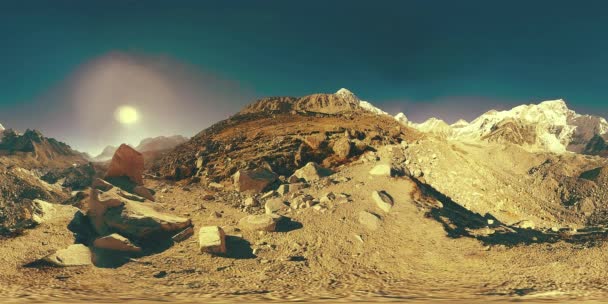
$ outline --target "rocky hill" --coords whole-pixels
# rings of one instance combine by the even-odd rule
[[[403,126],[387,115],[380,115],[360,105],[360,100],[349,91],[343,89],[334,94],[314,94],[300,98],[290,97],[278,97],[261,99],[248,106],[231,118],[220,122],[201,132],[188,141],[157,161],[150,170],[155,174],[177,180],[196,176],[214,181],[224,180],[239,170],[259,168],[265,168],[279,175],[289,176],[299,167],[312,160],[329,168],[341,164],[379,145],[398,142],[416,137],[420,134],[409,127]]]
[[[65,167],[74,164],[81,164],[86,162],[85,155],[79,152],[74,150],[68,145],[55,139],[45,137],[37,130],[28,130],[24,133],[20,134],[10,128],[3,131],[3,136],[0,142],[0,161],[6,164],[14,164],[26,168],[31,168],[42,167],[46,168]]]

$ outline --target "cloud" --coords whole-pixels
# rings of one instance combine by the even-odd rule
[[[19,124],[40,129],[47,135],[61,139],[79,150],[96,153],[109,144],[116,145],[124,142],[136,144],[143,138],[152,136],[182,134],[190,137],[215,122],[226,118],[237,111],[253,98],[253,93],[241,84],[223,79],[210,73],[206,73],[169,57],[117,52],[113,52],[85,63],[62,83],[35,102],[16,109],[17,117],[28,120]],[[138,119],[136,123],[129,125],[120,124],[115,118],[115,110],[121,106],[130,106],[138,110]]]

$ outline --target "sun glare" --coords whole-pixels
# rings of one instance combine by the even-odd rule
[[[115,112],[115,117],[121,124],[125,124],[127,125],[132,124],[138,121],[138,113],[137,111],[134,107],[130,106],[124,105],[119,107],[118,107]]]

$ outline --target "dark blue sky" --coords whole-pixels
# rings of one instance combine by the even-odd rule
[[[491,108],[501,108],[548,99],[563,98],[577,111],[607,116],[608,112],[606,76],[608,65],[608,6],[605,1],[379,1],[123,1],[55,1],[1,1],[0,6],[0,123],[18,128],[35,125],[36,116],[45,117],[45,112],[41,106],[53,108],[57,98],[48,97],[65,86],[71,77],[90,62],[116,52],[156,58],[160,57],[183,64],[189,71],[206,74],[231,83],[230,90],[242,90],[243,99],[221,101],[232,106],[225,111],[235,111],[252,98],[271,95],[304,95],[315,92],[332,92],[344,86],[389,112],[404,111],[419,121],[432,114],[451,121],[461,117],[469,119]],[[39,111],[28,117],[13,115],[18,108]],[[211,123],[205,121],[191,129],[201,129]]]

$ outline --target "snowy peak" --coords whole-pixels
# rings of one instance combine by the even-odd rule
[[[346,100],[350,100],[359,101],[361,100],[353,93],[349,90],[345,88],[341,88],[335,93],[334,94]]]
[[[394,119],[401,123],[402,124],[406,125],[409,124],[409,120],[406,115],[402,112],[401,112],[394,116]]]
[[[363,109],[378,115],[389,115],[388,113],[384,111],[370,103],[371,102],[361,100],[353,93],[349,90],[345,88],[341,88],[335,93],[333,94],[341,98],[350,102],[356,102]]]

